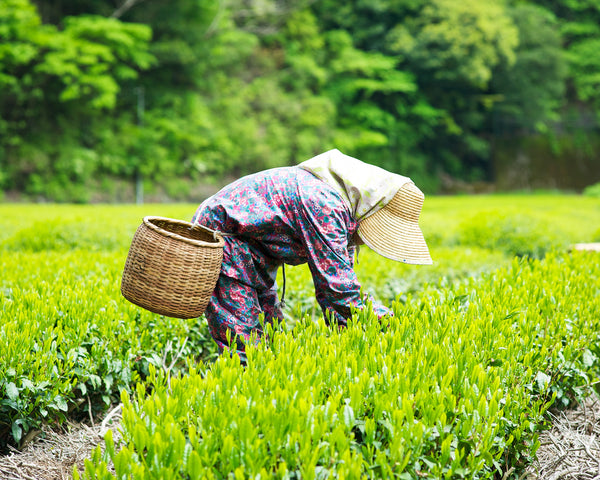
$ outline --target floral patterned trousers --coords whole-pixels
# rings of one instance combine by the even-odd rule
[[[259,291],[234,279],[221,274],[205,312],[211,334],[221,352],[228,346],[234,346],[242,363],[246,363],[245,344],[252,341],[257,343],[261,339],[263,331],[261,322],[272,322],[274,318],[282,319],[283,315],[279,303],[276,284],[270,289],[263,291]]]

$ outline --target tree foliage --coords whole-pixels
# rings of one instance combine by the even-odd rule
[[[553,13],[538,6],[526,4],[517,4],[508,11],[519,31],[519,43],[516,53],[516,61],[511,65],[498,69],[492,81],[492,90],[499,95],[499,100],[494,104],[493,117],[498,123],[495,127],[499,134],[520,129],[535,131],[546,131],[551,123],[559,119],[558,113],[563,105],[567,70],[566,55],[562,48],[557,19]]]
[[[436,190],[441,172],[468,180],[491,178],[491,145],[495,139],[510,134],[551,133],[557,123],[575,109],[588,112],[592,129],[600,99],[600,7],[590,0],[532,1],[366,0],[278,0],[145,0],[53,2],[42,0],[0,0],[0,188],[52,200],[90,201],[94,191],[115,192],[120,182],[127,183],[141,173],[149,186],[158,185],[171,197],[184,198],[192,185],[275,166],[292,164],[333,147],[416,179],[428,191]]]

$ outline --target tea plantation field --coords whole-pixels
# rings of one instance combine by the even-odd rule
[[[196,205],[93,206],[53,205],[0,205],[0,307],[0,447],[23,445],[43,423],[58,424],[66,419],[84,418],[123,401],[123,442],[116,446],[108,433],[105,452],[95,451],[78,477],[89,479],[284,478],[500,478],[513,466],[514,476],[532,459],[547,408],[569,406],[597,382],[600,369],[600,253],[569,251],[572,243],[600,241],[600,200],[568,195],[500,195],[475,197],[427,197],[421,222],[435,265],[412,267],[385,260],[365,248],[360,251],[357,272],[366,290],[394,309],[395,317],[378,320],[367,311],[357,312],[348,329],[340,332],[325,325],[316,306],[310,276],[305,267],[287,267],[286,321],[270,330],[269,339],[250,351],[246,369],[235,358],[217,358],[204,319],[180,320],[153,315],[125,301],[119,293],[120,277],[131,237],[145,214],[190,219]]]

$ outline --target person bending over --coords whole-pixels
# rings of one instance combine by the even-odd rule
[[[379,254],[389,259],[410,264],[432,264],[429,251],[418,223],[424,195],[410,179],[356,159],[333,149],[294,166],[269,169],[238,179],[201,203],[191,221],[224,234],[223,262],[217,284],[205,312],[211,334],[221,351],[228,346],[228,337],[235,340],[235,348],[242,362],[246,362],[245,345],[254,333],[259,340],[263,333],[259,318],[262,313],[266,322],[283,318],[276,285],[277,269],[285,264],[295,265],[307,263],[314,283],[316,298],[326,318],[344,327],[351,315],[351,306],[361,310],[368,300],[361,296],[361,287],[354,270],[354,254],[358,245],[365,244]],[[373,311],[380,317],[393,313],[383,305],[372,303]]]

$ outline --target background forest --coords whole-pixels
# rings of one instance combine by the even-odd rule
[[[434,193],[484,186],[498,189],[551,188],[578,190],[600,180],[599,138],[600,86],[600,1],[596,0],[212,0],[0,0],[0,198],[60,201],[126,201],[141,200],[141,184],[150,199],[190,200],[230,178],[270,167],[293,164],[332,148],[411,177],[427,192]]]

